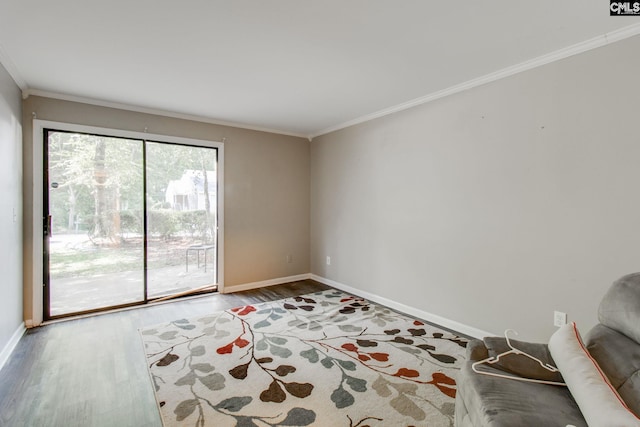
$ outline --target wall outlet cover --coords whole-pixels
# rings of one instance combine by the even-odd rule
[[[554,326],[560,327],[566,324],[567,322],[567,314],[563,312],[558,311],[554,311]]]

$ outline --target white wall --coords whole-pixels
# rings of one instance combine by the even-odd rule
[[[311,270],[316,275],[496,334],[514,327],[522,339],[546,341],[553,331],[553,310],[566,311],[585,333],[596,321],[597,304],[612,281],[624,274],[640,270],[640,83],[640,37],[635,37],[395,114],[314,139],[311,150]],[[330,267],[324,262],[327,254],[333,258]]]
[[[11,341],[19,337],[13,336],[21,330],[23,318],[22,301],[22,201],[22,136],[21,113],[21,91],[1,64],[0,67],[0,224],[0,367],[9,351],[6,347],[16,343]]]

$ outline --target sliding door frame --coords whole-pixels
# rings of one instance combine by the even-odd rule
[[[32,280],[32,292],[31,299],[33,318],[29,327],[40,325],[45,319],[45,297],[43,289],[46,280],[44,276],[45,266],[45,229],[44,225],[45,199],[46,188],[44,188],[45,168],[46,130],[81,133],[120,138],[135,139],[143,141],[143,148],[149,142],[154,142],[184,145],[207,148],[213,148],[217,150],[217,189],[216,193],[217,213],[217,238],[216,251],[218,292],[222,293],[224,289],[224,142],[212,141],[139,132],[34,119],[33,124],[33,225],[32,254],[33,264],[27,274],[31,274]],[[145,277],[145,302],[147,301]]]

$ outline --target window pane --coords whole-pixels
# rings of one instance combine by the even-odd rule
[[[209,148],[148,142],[146,147],[147,187],[147,251],[148,295],[149,299],[187,291],[216,283],[217,261],[217,150]]]
[[[143,192],[142,165],[142,141],[65,132],[48,132],[48,196],[51,219],[51,235],[49,239],[49,307],[51,316],[55,316],[144,301],[143,229],[142,214]]]

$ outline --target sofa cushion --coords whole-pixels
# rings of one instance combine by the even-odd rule
[[[640,344],[640,273],[633,273],[622,277],[614,282],[601,301],[598,311],[598,316],[600,323],[610,328],[618,331]]]
[[[640,419],[628,408],[597,363],[589,353],[583,343],[575,323],[571,323],[561,327],[552,336],[549,342],[549,348],[552,355],[562,373],[570,392],[581,410],[584,417],[591,427],[640,427]]]
[[[599,323],[584,336],[587,349],[601,368],[627,405],[636,415],[640,415],[640,345],[626,336]]]
[[[524,382],[515,380],[494,377],[476,373],[470,368],[473,362],[486,358],[487,352],[479,347],[484,347],[481,341],[470,341],[467,350],[468,362],[464,364],[457,378],[457,399],[463,402],[459,409],[465,414],[460,414],[463,419],[467,419],[475,426],[507,427],[520,426],[561,426],[572,425],[578,427],[588,427],[570,393],[566,387]],[[502,373],[502,371],[491,366],[483,366],[483,371]],[[536,345],[545,347],[542,343]]]
[[[563,382],[562,375],[558,372],[553,372],[543,367],[536,361],[518,354],[513,353],[501,357],[498,362],[490,364],[491,366],[521,377],[540,380],[559,382]],[[553,359],[550,354],[547,346],[543,344],[531,343],[510,339],[512,346],[519,350],[524,352],[541,360],[543,363],[555,366]],[[508,345],[504,337],[485,337],[483,340],[489,356],[494,357],[511,349]]]
[[[471,368],[471,364],[467,363],[462,368],[457,379],[457,397],[463,401],[469,418],[474,426],[508,427],[519,426],[561,426],[572,425],[576,427],[588,427],[578,407],[566,387],[524,382],[515,380],[494,377],[476,373]],[[489,366],[482,369],[491,372],[501,371]]]

